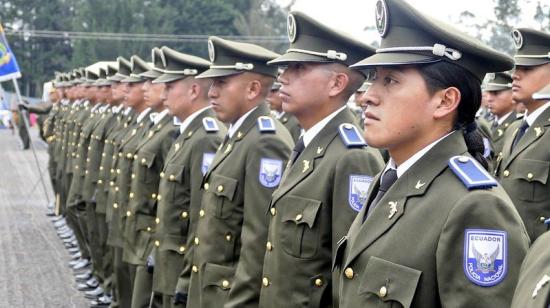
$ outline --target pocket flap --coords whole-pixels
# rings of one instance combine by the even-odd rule
[[[210,263],[206,263],[204,266],[202,278],[201,283],[202,288],[209,286],[217,286],[223,289],[227,289],[231,288],[235,271],[235,267],[223,266],[219,265]]]
[[[394,301],[399,302],[402,306],[406,308],[410,307],[422,272],[405,266],[394,263],[372,256],[369,260],[359,285],[358,294],[368,293],[372,293],[379,297],[381,301]]]
[[[277,209],[281,212],[281,221],[283,222],[292,221],[297,224],[305,223],[311,228],[312,228],[316,219],[318,211],[321,205],[321,201],[299,197],[293,196],[287,196],[278,201]]]
[[[154,227],[155,223],[155,217],[147,215],[143,215],[138,213],[136,215],[135,213],[136,226],[136,230],[143,230],[152,231]]]
[[[151,152],[145,151],[141,150],[143,151],[139,151],[138,154],[137,158],[139,162],[142,166],[147,166],[145,167],[150,168],[152,165],[154,161],[155,157],[156,154]]]
[[[174,164],[168,163],[170,164],[167,164],[164,170],[165,176],[170,182],[177,182],[181,183],[182,182],[183,174],[185,167],[184,165],[180,165]]]
[[[522,179],[530,182],[533,181],[537,181],[543,184],[547,183],[549,172],[550,166],[550,162],[544,161],[525,159],[520,159],[513,164],[514,167],[510,170],[510,176],[515,179]]]
[[[232,201],[238,184],[238,180],[227,177],[222,176],[218,174],[214,174],[211,178],[209,186],[209,190],[213,191],[217,196],[227,197],[226,198]]]
[[[176,252],[180,254],[184,254],[187,250],[187,248],[186,244],[187,238],[183,236],[173,235],[166,235],[162,240],[160,245],[159,250],[164,251],[168,250]]]

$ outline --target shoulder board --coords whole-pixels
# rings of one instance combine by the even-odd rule
[[[496,180],[474,159],[470,157],[464,156],[455,156],[450,159],[448,164],[450,168],[469,190],[476,189],[481,189],[490,188],[498,185]]]
[[[202,120],[204,129],[208,132],[215,132],[219,131],[219,127],[215,119],[211,117],[204,117]]]
[[[262,116],[258,117],[257,121],[260,132],[275,132],[276,130],[275,122],[274,121],[271,117],[265,116]]]
[[[344,123],[339,126],[339,130],[340,136],[345,144],[348,148],[355,147],[362,147],[367,145],[365,141],[362,136],[361,132],[353,125],[349,123]]]

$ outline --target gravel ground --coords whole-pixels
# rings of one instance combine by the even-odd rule
[[[39,172],[31,150],[22,151],[19,147],[18,136],[5,129],[0,129],[0,307],[88,307],[88,302],[76,288],[72,270],[68,267],[69,255],[57,235],[50,219],[45,215],[47,202],[45,193],[39,180]],[[36,130],[32,129],[32,134],[38,160],[47,185],[48,197],[53,200],[52,193],[47,172],[47,161],[48,157],[45,143],[38,139]]]

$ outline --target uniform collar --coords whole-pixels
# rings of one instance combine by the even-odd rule
[[[251,113],[259,107],[256,106],[242,116],[233,124],[231,124],[228,130],[228,136],[231,138],[234,134],[240,127],[242,124]]]
[[[155,117],[152,120],[152,122],[155,124],[153,125],[157,125],[168,113],[169,112],[168,109],[165,109],[159,113],[156,113]]]
[[[497,117],[497,121],[498,125],[501,125],[513,112],[513,110],[501,117]]]
[[[147,115],[151,109],[151,108],[147,107],[149,108],[147,108],[140,113],[137,118],[137,123],[140,123]]]
[[[400,165],[396,166],[395,162],[392,157],[390,159],[385,169],[384,168],[384,173],[390,169],[397,169],[397,177],[399,178],[419,160],[431,149],[441,141],[453,133],[453,131],[431,143],[416,153]]]
[[[347,107],[347,105],[343,106],[327,116],[320,121],[318,122],[309,129],[303,133],[303,139],[305,147],[307,147],[319,132],[339,113]]]
[[[183,121],[180,125],[179,127],[180,133],[183,133],[185,130],[189,125],[199,114],[208,109],[212,107],[211,106],[207,106],[193,113],[184,120]]]
[[[543,105],[537,109],[533,112],[529,114],[526,113],[525,119],[530,127],[531,126],[532,126],[539,116],[549,107],[550,107],[550,100]]]

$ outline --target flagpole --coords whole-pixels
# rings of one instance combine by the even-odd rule
[[[40,178],[43,188],[46,199],[48,205],[50,204],[50,200],[48,195],[46,183],[45,183],[41,168],[35,149],[31,136],[30,132],[30,128],[26,114],[26,110],[20,110],[21,112],[24,124],[28,133],[30,142],[29,142],[39,174]],[[23,104],[22,98],[18,84],[16,79],[12,79],[13,83],[16,93],[18,101],[18,106]]]

